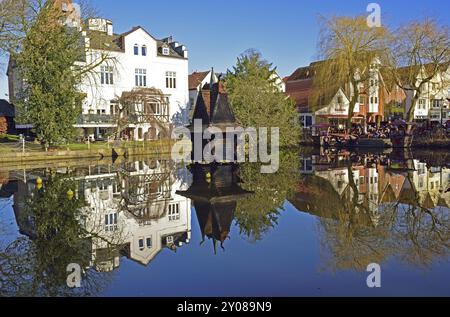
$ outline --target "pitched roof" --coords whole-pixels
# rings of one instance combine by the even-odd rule
[[[136,31],[141,30],[157,42],[157,55],[160,57],[185,58],[183,54],[179,53],[168,41],[169,37],[161,40],[157,39],[141,26],[133,26],[129,31],[119,34],[107,35],[106,33],[98,31],[88,30],[87,33],[91,41],[90,46],[94,49],[124,52],[125,48],[124,41],[125,37],[135,32]],[[169,54],[167,55],[163,54],[162,50],[163,46],[169,48]]]
[[[194,109],[193,120],[198,119],[203,119],[203,124],[207,125],[212,124],[216,126],[226,125],[227,126],[231,126],[235,124],[236,120],[230,104],[228,100],[228,96],[222,82],[211,84],[207,84],[203,87],[198,96]]]
[[[312,62],[309,66],[301,67],[297,68],[289,77],[286,81],[293,81],[298,80],[309,79],[313,78],[316,72],[316,68],[326,61],[314,61],[316,62]]]
[[[304,108],[305,111],[308,106],[310,96],[311,97],[313,89],[313,82],[312,77],[308,79],[300,80],[292,82],[287,81],[286,86],[286,92],[289,96],[295,100],[296,104],[300,111]]]
[[[313,74],[311,66],[307,66],[305,67],[301,67],[295,70],[289,77],[287,81],[292,81],[299,80],[308,79],[312,78],[314,74]]]
[[[122,35],[114,34],[112,36],[100,31],[90,30],[86,32],[90,40],[90,48],[100,50],[123,52],[124,50],[123,39]]]
[[[188,78],[189,84],[189,90],[194,90],[198,88],[198,87],[210,72],[211,71],[206,71],[202,72],[195,72],[189,75],[189,80]]]
[[[419,65],[413,65],[409,66],[401,67],[397,69],[400,79],[400,80],[405,81],[407,82],[416,78],[419,74],[423,66],[426,74],[434,73],[436,64],[432,63],[427,63],[429,64]],[[445,62],[447,63],[443,63],[439,64],[437,68],[438,72],[445,72],[450,66],[450,62]]]

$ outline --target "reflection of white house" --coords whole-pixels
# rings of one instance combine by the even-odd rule
[[[88,215],[87,227],[99,237],[92,237],[92,265],[100,271],[110,271],[120,266],[120,256],[125,254],[129,258],[146,266],[163,248],[175,249],[190,241],[191,227],[191,201],[174,193],[178,190],[185,190],[186,185],[174,175],[174,171],[163,161],[144,162],[140,161],[132,163],[118,173],[109,173],[105,171],[101,174],[82,176],[82,189],[87,204],[86,211]]]
[[[450,188],[450,168],[432,167],[428,167],[426,163],[420,162],[418,160],[414,160],[414,164],[415,170],[410,173],[411,184],[408,186],[412,186],[419,196],[418,197],[421,203],[425,203],[425,199],[431,199],[433,206],[441,205],[441,203],[448,203]]]
[[[316,171],[315,174],[317,176],[328,180],[338,194],[342,196],[347,189],[350,184],[350,177],[348,168],[344,167],[343,168],[339,168],[322,171]],[[354,170],[352,175],[354,180],[355,184],[358,184],[359,178],[359,170]]]

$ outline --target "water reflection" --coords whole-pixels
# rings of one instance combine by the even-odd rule
[[[287,152],[281,154],[279,172],[275,174],[261,174],[259,164],[224,164],[177,166],[169,160],[141,159],[24,171],[12,170],[0,172],[0,210],[11,207],[19,235],[6,232],[7,225],[0,223],[0,295],[96,295],[110,287],[125,258],[148,267],[163,249],[175,253],[180,247],[191,253],[193,247],[211,248],[210,257],[219,252],[233,255],[233,248],[226,241],[240,236],[253,243],[263,240],[277,225],[291,203],[297,211],[316,218],[316,235],[320,238],[323,258],[319,265],[335,271],[350,270],[365,270],[368,263],[383,263],[393,257],[415,266],[429,266],[439,260],[448,260],[450,188],[450,159],[444,154],[427,156],[420,153],[377,153],[323,152],[312,151],[308,153]],[[83,288],[72,290],[66,287],[66,268],[69,263],[79,263],[83,268]],[[283,232],[289,245],[294,232]],[[300,226],[297,231],[310,229]]]
[[[238,200],[251,195],[252,193],[241,188],[239,184],[239,168],[237,164],[215,164],[205,165],[195,164],[190,166],[190,170],[193,176],[193,181],[188,190],[176,192],[179,194],[192,200],[200,227],[202,235],[202,245],[205,241],[205,237],[213,241],[214,251],[217,254],[217,242],[220,242],[220,246],[224,249],[224,241],[230,237],[231,226],[234,219]]]
[[[191,201],[175,193],[187,188],[189,176],[180,172],[170,161],[148,161],[142,160],[116,165],[100,165],[77,168],[62,168],[51,170],[41,170],[20,174],[13,172],[8,181],[1,189],[3,198],[13,197],[14,214],[20,233],[30,240],[20,237],[11,244],[5,247],[5,253],[1,265],[13,271],[12,265],[4,262],[11,258],[17,258],[15,252],[20,252],[25,262],[19,264],[23,276],[14,276],[23,280],[29,275],[33,276],[33,287],[37,287],[35,295],[60,295],[62,290],[67,291],[65,286],[67,274],[66,268],[69,263],[76,263],[85,268],[84,285],[83,290],[76,290],[89,294],[93,291],[88,273],[95,272],[111,272],[120,266],[120,258],[124,256],[143,265],[148,265],[161,250],[165,248],[175,251],[190,241],[191,229]],[[7,293],[17,294],[23,291],[26,283],[12,279],[2,283],[2,289],[6,291],[5,285],[12,288]],[[38,280],[38,275],[55,278],[51,288],[45,280]],[[27,259],[31,259],[32,267],[26,268]],[[105,282],[105,274],[101,279]]]
[[[300,210],[319,217],[319,228],[321,241],[328,261],[325,265],[335,270],[346,269],[365,270],[368,264],[375,262],[381,263],[393,256],[415,265],[425,266],[430,265],[437,259],[447,260],[450,222],[449,216],[450,196],[450,169],[446,166],[434,166],[415,158],[409,153],[372,154],[338,153],[303,156],[302,171],[304,175],[291,202]]]

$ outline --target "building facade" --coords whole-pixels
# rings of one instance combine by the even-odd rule
[[[448,121],[450,121],[450,107],[449,103],[450,99],[450,66],[444,66],[442,71],[437,73],[428,83],[424,84],[420,93],[419,99],[414,109],[414,119],[418,121],[428,120],[430,121],[444,124]],[[411,90],[405,90],[406,99],[405,100],[406,112],[413,106],[413,100],[415,96],[415,92]],[[417,75],[418,81],[427,77],[427,68],[425,65]]]
[[[113,22],[103,18],[89,19],[82,25],[78,8],[69,0],[55,2],[67,16],[66,26],[78,28],[81,32],[82,42],[85,46],[85,55],[76,65],[90,70],[83,78],[79,89],[85,97],[82,106],[82,113],[76,125],[85,137],[96,140],[114,136],[120,133],[120,137],[132,140],[157,139],[161,137],[163,130],[169,130],[176,116],[188,107],[189,100],[188,81],[188,49],[171,38],[157,39],[140,26],[134,27],[127,32],[118,34],[114,32]],[[8,73],[10,84],[10,95],[13,99],[19,94],[21,84],[14,67],[14,63],[10,62]],[[131,96],[138,89],[141,95],[145,93],[145,102],[135,101],[134,105],[125,110],[121,106],[121,99],[126,95]],[[119,122],[124,122],[124,115],[127,120],[125,129],[118,129]]]
[[[350,100],[353,95],[353,91],[348,85],[344,87],[337,87],[334,91],[329,92],[325,95],[318,98],[318,104],[313,105],[313,86],[315,74],[315,69],[321,62],[313,62],[308,66],[299,68],[286,79],[286,94],[295,100],[297,108],[300,114],[300,119],[304,128],[309,128],[316,124],[325,123],[332,123],[343,126],[348,117],[350,104]],[[356,123],[373,122],[378,122],[384,120],[384,112],[386,91],[385,91],[382,79],[377,69],[376,63],[373,67],[370,72],[369,80],[361,84],[359,88],[360,94],[357,102],[353,110],[353,116],[352,120]]]

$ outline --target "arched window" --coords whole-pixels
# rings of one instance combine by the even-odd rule
[[[139,55],[139,46],[136,44],[135,43],[134,50],[134,55],[137,55],[135,56]]]
[[[148,46],[144,45],[142,47],[142,56],[147,56],[147,47]]]

